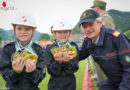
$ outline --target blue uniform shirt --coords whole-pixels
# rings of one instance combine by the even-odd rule
[[[102,26],[101,31],[100,33],[98,42],[95,44],[93,43],[91,39],[87,38],[86,37],[83,43],[81,48],[80,49],[80,60],[87,58],[91,54],[94,59],[100,66],[110,81],[111,81],[112,85],[116,86],[119,90],[130,90],[130,40],[122,33],[115,30],[113,30],[104,26]]]

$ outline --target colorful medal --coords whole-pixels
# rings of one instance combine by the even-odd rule
[[[23,57],[25,61],[31,60],[31,62],[32,60],[35,65],[37,62],[37,56],[26,50],[24,50],[20,52],[19,51],[15,52],[11,57],[11,61],[13,61],[17,59],[19,57]]]

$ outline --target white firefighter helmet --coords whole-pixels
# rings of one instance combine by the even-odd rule
[[[52,33],[53,31],[57,31],[68,30],[72,30],[73,29],[71,25],[69,25],[71,24],[64,20],[60,20],[62,21],[58,21],[53,24],[51,28]]]
[[[37,27],[35,20],[32,15],[31,15],[28,13],[22,12],[24,13],[17,13],[15,17],[15,18],[11,24],[13,25],[13,26],[18,24],[19,25],[23,25],[32,27],[36,29]]]

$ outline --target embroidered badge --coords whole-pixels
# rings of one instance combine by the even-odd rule
[[[84,14],[83,12],[82,19],[87,18],[92,16],[93,15],[89,12],[85,12]]]
[[[26,20],[28,19],[24,16],[22,16],[23,23],[24,22],[28,21]]]
[[[115,30],[112,34],[113,36],[118,37],[120,34],[120,32],[116,31]]]
[[[130,63],[130,57],[128,56],[125,57],[127,63]]]
[[[87,17],[86,15],[86,11],[84,14],[83,12],[82,19],[83,19]]]

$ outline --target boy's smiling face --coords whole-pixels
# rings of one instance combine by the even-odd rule
[[[63,30],[61,31],[56,31],[53,33],[54,35],[57,40],[63,43],[67,42],[68,38],[69,39],[71,32],[71,30]]]
[[[28,41],[29,43],[31,39],[34,32],[34,28],[28,26],[22,25],[16,25],[14,28],[14,32],[16,36],[17,39],[20,40],[23,45],[28,43]]]

